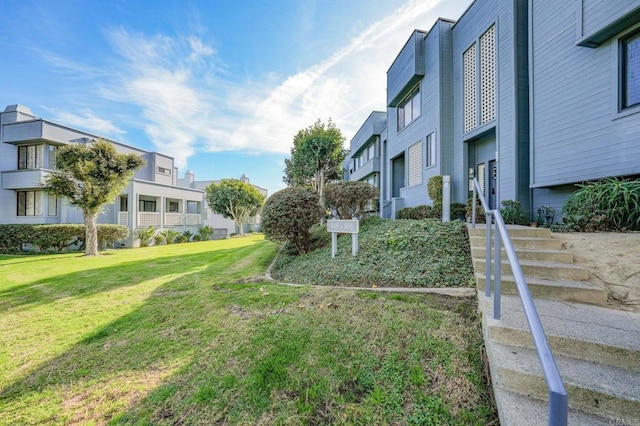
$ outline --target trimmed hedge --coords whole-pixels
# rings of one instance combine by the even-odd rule
[[[6,225],[0,225],[0,252],[11,252],[22,251],[23,245],[28,244],[38,247],[40,251],[55,250],[60,251],[75,245],[75,246],[80,247],[84,245],[85,233],[85,226],[81,224],[10,224]],[[120,225],[98,224],[98,240],[110,244],[124,239],[128,237],[129,231],[127,227]]]

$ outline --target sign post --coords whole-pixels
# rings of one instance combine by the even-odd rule
[[[359,221],[356,217],[350,220],[327,220],[327,231],[332,233],[332,258],[335,258],[337,251],[337,233],[348,233],[352,234],[352,255],[356,256],[358,252],[358,243]]]

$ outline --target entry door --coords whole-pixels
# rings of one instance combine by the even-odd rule
[[[490,209],[496,209],[496,197],[497,175],[496,160],[490,160],[490,161],[477,164],[477,173],[478,181],[481,185]]]

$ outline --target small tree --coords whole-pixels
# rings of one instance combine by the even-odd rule
[[[323,214],[323,209],[319,204],[319,195],[314,191],[307,188],[288,188],[274,193],[266,202],[262,214],[262,229],[267,239],[278,242],[288,242],[293,245],[300,254],[308,252],[311,246],[311,237],[310,228],[319,221]]]
[[[70,205],[80,208],[83,214],[86,234],[85,255],[98,256],[97,216],[105,204],[112,202],[115,198],[126,186],[136,170],[143,166],[144,160],[136,154],[119,154],[112,143],[99,139],[87,144],[69,144],[60,148],[56,156],[58,171],[49,175],[44,185],[44,190],[50,193],[67,198]]]
[[[324,202],[324,186],[328,181],[341,179],[343,175],[343,163],[348,151],[344,149],[343,144],[345,139],[340,131],[330,119],[327,125],[318,120],[315,124],[299,131],[294,138],[290,159],[285,159],[284,182],[289,186],[310,186],[319,193],[320,201]]]
[[[337,212],[339,217],[343,219],[348,219],[361,216],[379,195],[379,190],[374,186],[366,182],[360,181],[351,181],[347,182],[343,182],[328,184],[325,189],[325,200],[329,207]]]
[[[224,179],[218,184],[213,183],[206,188],[206,199],[208,204],[212,211],[225,217],[234,220],[238,228],[241,235],[243,234],[243,224],[251,217],[257,214],[264,203],[264,196],[254,186],[237,179]]]

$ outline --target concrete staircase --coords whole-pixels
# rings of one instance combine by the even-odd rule
[[[552,238],[549,229],[509,226],[509,231],[546,334],[567,390],[569,399],[569,425],[640,425],[640,315],[606,308],[606,291],[589,282],[589,271],[573,263],[573,254],[561,248],[560,241]],[[502,250],[502,315],[500,320],[493,320],[493,298],[485,297],[485,225],[478,225],[475,229],[469,228],[469,234],[485,342],[491,373],[494,393],[502,425],[547,425],[548,391],[506,257]]]

